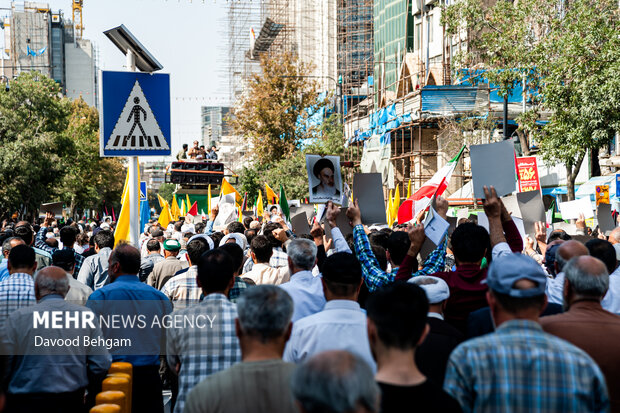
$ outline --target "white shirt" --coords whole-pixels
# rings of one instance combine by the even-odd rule
[[[620,266],[609,276],[609,286],[607,294],[604,297],[601,303],[602,307],[606,310],[616,314],[620,315]]]
[[[436,318],[442,320],[444,320],[444,318],[442,314],[433,312],[428,312],[427,315],[428,318]]]
[[[257,285],[268,284],[275,285],[279,285],[290,280],[289,270],[287,267],[271,268],[268,264],[260,263],[253,265],[252,270],[242,275],[243,278],[249,278]]]
[[[376,371],[376,364],[372,356],[368,339],[366,315],[357,302],[350,300],[332,300],[327,302],[323,310],[313,315],[304,318],[294,323],[291,337],[286,346],[283,359],[289,362],[300,363],[318,353],[330,350],[345,350],[356,354],[366,361],[375,373]]]
[[[292,298],[294,305],[294,312],[291,320],[294,322],[302,318],[316,313],[322,310],[326,302],[323,291],[321,276],[314,276],[311,271],[301,271],[292,275],[290,281],[279,286],[285,290]]]
[[[548,298],[549,303],[563,304],[563,291],[565,276],[564,272],[559,272],[554,279],[548,279],[546,287],[546,294]]]
[[[67,273],[67,277],[69,281],[69,285],[70,289],[64,298],[66,301],[70,301],[76,304],[81,305],[85,305],[90,295],[93,291],[91,288],[76,279],[74,279],[72,275]]]

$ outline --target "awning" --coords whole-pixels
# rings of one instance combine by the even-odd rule
[[[614,175],[602,176],[598,176],[590,178],[587,182],[579,186],[575,194],[576,198],[580,198],[588,196],[595,196],[596,192],[596,186],[605,185],[610,185],[610,196],[615,195],[615,181],[616,177],[614,173]]]

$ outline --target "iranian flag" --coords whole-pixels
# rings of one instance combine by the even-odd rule
[[[450,178],[466,146],[463,146],[457,155],[439,170],[434,175],[431,179],[426,182],[410,197],[402,203],[398,211],[398,223],[401,224],[412,220],[422,211],[426,209],[430,204],[433,195],[442,195],[449,183]]]

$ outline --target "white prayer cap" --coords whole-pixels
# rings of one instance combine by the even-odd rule
[[[240,246],[243,250],[245,250],[247,246],[247,239],[244,234],[236,233],[230,233],[223,237],[219,244],[219,246],[221,246],[228,242],[227,241],[231,239],[231,238],[234,239],[236,244]]]
[[[430,304],[437,304],[443,301],[448,299],[450,296],[450,291],[448,286],[446,282],[442,279],[437,277],[429,276],[417,276],[419,277],[414,277],[408,280],[409,283],[412,283],[417,285],[424,289]]]
[[[193,236],[188,240],[188,244],[195,239],[200,238],[202,238],[206,240],[209,245],[209,250],[215,249],[214,248],[214,243],[212,239],[208,235],[204,234],[198,234]]]
[[[195,234],[196,232],[194,224],[183,224],[181,228],[181,233],[183,233],[183,234],[188,232],[193,233]]]
[[[100,227],[103,230],[110,230],[110,225],[107,223],[105,222],[101,224]]]

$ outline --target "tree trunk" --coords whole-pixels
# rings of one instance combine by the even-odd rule
[[[73,220],[75,217],[75,212],[76,206],[75,201],[75,197],[73,197],[71,198],[70,209],[70,216]]]
[[[528,156],[530,155],[530,151],[529,146],[527,135],[522,131],[518,129],[517,129],[516,133],[517,133],[519,140],[522,152],[522,156]]]
[[[585,156],[585,151],[583,151],[574,162],[574,164],[570,163],[566,163],[567,181],[567,197],[569,201],[575,200],[575,181],[579,172],[580,168]]]

